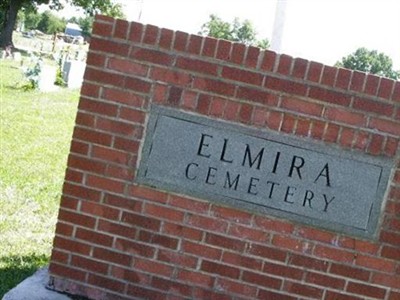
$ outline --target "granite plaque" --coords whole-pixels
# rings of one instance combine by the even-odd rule
[[[137,182],[157,188],[197,197],[254,212],[268,214],[332,230],[362,237],[374,238],[390,173],[392,161],[313,142],[307,139],[301,139],[263,130],[257,130],[157,106],[153,106],[150,113],[140,165],[137,176]]]

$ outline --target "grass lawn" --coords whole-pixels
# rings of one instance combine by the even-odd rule
[[[25,91],[21,88],[25,80],[18,63],[8,60],[0,60],[0,300],[7,291],[32,274],[40,267],[48,263],[51,249],[58,208],[72,133],[79,95],[79,91],[61,88],[55,92],[47,93],[36,91]]]

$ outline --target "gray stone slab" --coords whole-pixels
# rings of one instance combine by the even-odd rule
[[[11,290],[3,296],[2,300],[71,300],[71,298],[65,295],[46,289],[49,279],[48,268],[43,268],[38,270],[35,274],[30,277],[26,279]]]
[[[137,178],[137,182],[159,188],[205,199],[259,213],[268,214],[332,230],[363,237],[374,238],[393,161],[371,156],[359,152],[347,151],[309,140],[278,134],[264,130],[257,130],[225,122],[221,122],[171,109],[153,106],[151,112]]]

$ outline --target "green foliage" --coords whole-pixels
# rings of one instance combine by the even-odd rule
[[[70,0],[71,3],[76,6],[81,7],[84,9],[89,16],[93,16],[100,13],[103,14],[113,17],[118,18],[125,18],[124,13],[123,15],[122,7],[120,4],[116,4],[111,0]]]
[[[52,243],[67,159],[79,94],[79,90],[60,89],[56,92],[45,93],[34,90],[25,92],[18,88],[24,80],[24,76],[19,68],[19,63],[11,60],[0,60],[0,88],[1,102],[0,117],[1,121],[0,132],[1,139],[0,164],[0,300],[9,289],[14,287],[40,267],[46,265],[49,259]]]
[[[45,11],[41,16],[41,18],[37,26],[37,29],[47,34],[52,34],[65,31],[66,23],[66,21],[61,19],[56,16],[50,11]]]
[[[347,56],[342,58],[342,60],[337,62],[334,66],[341,67],[351,69],[374,74],[394,79],[400,78],[400,71],[393,70],[393,64],[391,58],[383,53],[379,53],[378,51],[374,50],[369,50],[363,47],[358,49],[353,53]]]
[[[199,33],[200,34],[207,36],[243,43],[247,45],[253,45],[265,49],[269,47],[268,39],[258,40],[257,37],[257,33],[253,25],[250,20],[245,20],[242,22],[237,18],[231,23],[224,21],[216,15],[212,14],[211,13],[209,21],[203,24]]]
[[[25,19],[24,17],[25,30],[37,29],[38,27],[38,25],[41,19],[41,14],[37,13],[37,11],[35,10],[25,10],[24,13]]]

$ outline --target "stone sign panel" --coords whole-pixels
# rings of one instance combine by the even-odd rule
[[[152,186],[219,202],[228,205],[248,210],[277,216],[337,231],[365,237],[374,237],[382,204],[390,173],[391,161],[338,149],[286,136],[278,135],[271,132],[251,130],[247,128],[169,109],[153,106],[148,125],[147,134],[142,154],[142,160],[138,174],[138,182]]]

